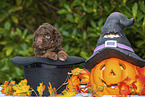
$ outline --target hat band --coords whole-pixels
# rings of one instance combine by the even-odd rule
[[[132,48],[123,44],[119,43],[116,42],[118,41],[114,41],[110,40],[112,41],[106,41],[105,44],[103,44],[95,48],[94,53],[99,50],[107,47],[115,47],[116,49],[116,47],[120,48],[131,51],[132,52],[134,52]]]

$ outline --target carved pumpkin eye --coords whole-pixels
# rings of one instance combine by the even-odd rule
[[[105,68],[105,63],[100,69],[100,70],[104,70]]]
[[[126,69],[125,65],[123,63],[119,63],[120,67],[122,70]]]
[[[50,36],[46,35],[45,37],[48,39],[50,39]]]

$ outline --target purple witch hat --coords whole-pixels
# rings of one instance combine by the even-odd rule
[[[145,66],[145,60],[141,59],[138,55],[137,56],[131,47],[130,43],[126,37],[125,35],[124,28],[130,27],[130,26],[134,24],[134,18],[128,19],[122,14],[118,12],[115,12],[111,14],[107,19],[102,30],[101,35],[97,43],[96,47],[94,51],[94,53],[83,65],[83,67],[90,70],[91,69],[97,64],[106,59],[113,58],[118,58],[128,62],[131,63],[136,66],[143,67]]]

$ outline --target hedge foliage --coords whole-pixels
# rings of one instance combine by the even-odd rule
[[[14,80],[18,81],[24,77],[23,67],[17,66],[11,63],[10,59],[16,56],[34,56],[32,45],[33,34],[36,29],[43,23],[47,22],[57,27],[63,36],[63,46],[68,54],[68,55],[73,56],[80,56],[86,60],[92,55],[103,26],[108,16],[113,12],[119,12],[123,14],[128,18],[135,18],[135,23],[132,27],[125,29],[125,32],[127,37],[131,43],[133,49],[141,58],[145,59],[145,4],[144,0],[117,0],[119,1],[113,0],[2,0],[0,8],[0,83],[2,83],[6,80]]]

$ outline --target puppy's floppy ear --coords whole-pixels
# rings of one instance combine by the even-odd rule
[[[56,30],[58,29],[54,27],[53,31],[54,35],[54,42],[56,47],[60,46],[63,41],[62,36],[58,30]]]

